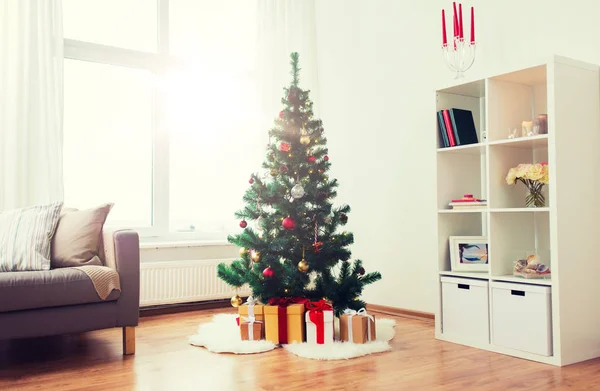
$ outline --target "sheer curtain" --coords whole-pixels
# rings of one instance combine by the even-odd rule
[[[319,108],[318,89],[318,78],[316,52],[315,0],[257,0],[257,6],[259,18],[258,35],[258,63],[261,97],[261,110],[263,118],[267,125],[271,125],[273,116],[277,114],[281,108],[281,99],[283,95],[283,87],[291,82],[289,56],[291,52],[298,52],[301,71],[300,78],[300,87],[311,91],[311,99],[314,103],[314,110],[317,117]]]
[[[0,0],[0,210],[63,200],[62,158],[63,44],[60,0]]]

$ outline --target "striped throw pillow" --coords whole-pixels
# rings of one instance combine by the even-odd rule
[[[62,202],[45,205],[17,209],[0,211],[0,272],[46,270],[50,269],[51,242],[59,220]]]

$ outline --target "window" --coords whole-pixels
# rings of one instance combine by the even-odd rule
[[[152,74],[144,70],[66,59],[64,66],[64,109],[66,114],[64,121],[64,151],[65,205],[100,204],[109,200],[116,203],[109,216],[109,223],[134,227],[152,226]]]
[[[250,173],[260,168],[268,135],[266,129],[258,129],[255,71],[256,33],[254,2],[199,0],[63,0],[65,41],[65,111],[64,158],[65,204],[82,208],[109,201],[116,203],[106,224],[137,228],[141,235],[176,238],[225,240],[227,234],[238,227],[233,212],[243,206],[242,196],[247,186]]]

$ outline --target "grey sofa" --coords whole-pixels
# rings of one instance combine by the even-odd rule
[[[104,262],[106,266],[116,269],[119,275],[121,292],[114,290],[104,301],[99,297],[89,277],[83,272],[69,268],[53,269],[49,271],[36,271],[0,273],[0,339],[12,339],[75,333],[108,328],[123,327],[123,354],[135,354],[135,328],[138,324],[139,314],[140,259],[138,234],[130,230],[111,231],[105,229],[103,233]]]

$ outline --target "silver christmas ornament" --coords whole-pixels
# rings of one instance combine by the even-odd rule
[[[304,196],[305,192],[304,193],[304,188],[298,183],[296,184],[295,184],[291,190],[291,194],[294,198],[298,199]]]

